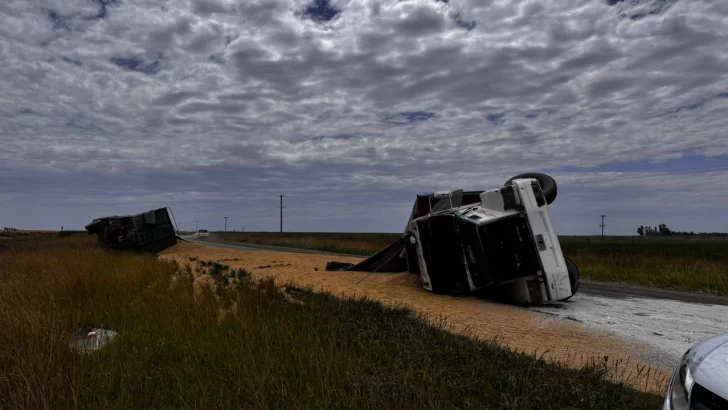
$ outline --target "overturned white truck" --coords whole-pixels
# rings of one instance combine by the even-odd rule
[[[575,263],[563,256],[557,235],[552,224],[548,206],[556,198],[557,186],[552,177],[539,173],[528,173],[512,177],[503,187],[484,191],[453,191],[418,195],[402,238],[359,264],[329,263],[326,269],[377,272],[410,272],[419,275],[422,287],[432,292],[453,294],[474,292],[496,287],[512,301],[518,303],[540,303],[566,300],[576,292],[579,286],[579,273]]]

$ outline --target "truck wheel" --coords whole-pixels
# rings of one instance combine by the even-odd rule
[[[570,282],[572,293],[572,295],[566,298],[559,300],[561,301],[565,301],[571,298],[577,291],[579,287],[580,281],[580,274],[577,265],[569,258],[564,256],[566,264]]]
[[[539,183],[544,194],[547,204],[551,204],[555,199],[557,195],[557,185],[555,181],[551,176],[541,173],[524,173],[515,176],[509,179],[504,185],[505,186],[511,185],[512,181],[516,179],[520,179],[531,178],[536,179]]]

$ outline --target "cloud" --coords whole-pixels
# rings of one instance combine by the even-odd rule
[[[390,23],[395,30],[400,34],[408,36],[419,37],[437,34],[443,30],[445,26],[445,17],[443,13],[433,7],[418,5],[411,5],[405,3],[399,7],[398,14],[394,16],[390,19]]]
[[[127,192],[122,176],[134,171],[147,176],[166,169],[178,191],[205,192],[187,177],[191,169],[249,192],[294,192],[303,186],[323,184],[319,193],[355,189],[370,197],[383,192],[400,206],[415,192],[445,182],[486,188],[524,170],[588,169],[606,164],[680,157],[686,153],[715,156],[728,155],[725,137],[728,81],[726,6],[719,2],[607,0],[492,2],[469,1],[261,0],[110,1],[92,0],[52,1],[5,0],[0,8],[0,164],[16,179],[29,169],[49,175],[62,173],[56,187],[98,172],[88,183],[100,190],[83,194],[85,198],[101,198],[104,191]],[[140,188],[126,198],[147,198],[170,189],[139,178]],[[42,189],[30,183],[24,191],[46,196]],[[109,209],[106,202],[93,209]],[[208,202],[190,195],[199,204]]]
[[[633,20],[639,20],[653,16],[659,16],[665,12],[678,1],[676,0],[606,0],[607,5],[616,7],[620,17],[627,18]]]
[[[395,115],[390,115],[385,117],[382,121],[386,123],[393,124],[407,124],[415,122],[431,120],[436,116],[433,112],[417,111],[413,111],[411,112],[402,112]]]
[[[491,123],[492,125],[497,126],[501,125],[505,123],[504,114],[502,113],[497,113],[495,114],[488,114],[486,117],[487,121]]]
[[[119,67],[127,70],[140,72],[146,74],[153,75],[159,72],[160,68],[160,61],[156,60],[152,62],[147,63],[140,59],[135,57],[114,57],[110,60]]]

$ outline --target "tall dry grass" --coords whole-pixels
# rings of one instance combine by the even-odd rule
[[[531,356],[513,353],[489,342],[476,341],[442,331],[403,309],[391,309],[367,300],[344,300],[303,289],[288,288],[284,293],[270,282],[255,283],[244,271],[230,271],[223,266],[195,261],[186,270],[146,255],[103,252],[86,236],[15,244],[0,255],[0,408],[15,409],[77,408],[402,408],[585,409],[658,408],[661,399],[605,380],[606,372],[597,365],[574,370],[544,363]],[[99,352],[83,356],[68,349],[68,340],[74,330],[86,324],[118,330],[119,336]]]

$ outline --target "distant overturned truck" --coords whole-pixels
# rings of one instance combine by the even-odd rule
[[[327,264],[327,270],[337,270],[383,272],[410,272],[419,275],[422,287],[430,292],[448,294],[469,293],[495,287],[500,289],[499,293],[518,303],[538,303],[568,300],[579,288],[579,272],[575,264],[563,255],[551,218],[548,206],[555,199],[557,192],[556,182],[550,176],[539,173],[527,173],[510,178],[503,187],[484,191],[466,191],[460,190],[418,195],[403,236],[385,249],[356,265],[334,262]]]
[[[158,252],[172,246],[177,243],[176,233],[167,208],[161,208],[135,215],[121,216],[110,216],[95,219],[84,227],[89,235],[96,235],[101,246],[107,249],[116,250],[133,250],[147,252]]]

